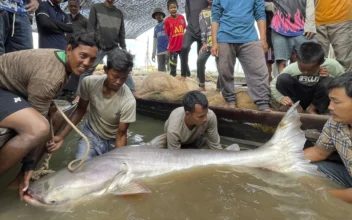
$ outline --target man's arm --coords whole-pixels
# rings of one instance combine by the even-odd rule
[[[280,103],[281,100],[284,96],[278,91],[276,87],[277,81],[278,76],[274,78],[270,83],[271,96],[276,102]]]
[[[167,131],[167,148],[170,149],[181,149],[181,142],[179,136],[179,135],[174,132],[170,131]]]
[[[210,118],[209,122],[208,127],[206,132],[207,144],[210,149],[222,149],[220,142],[220,137],[218,132],[217,121],[215,114]]]
[[[352,203],[352,188],[348,188],[346,189],[338,189],[328,190],[329,193],[334,196],[340,199],[349,203]]]
[[[260,39],[263,44],[264,53],[265,52],[267,52],[268,48],[268,46],[266,36],[267,27],[266,26],[266,16],[265,12],[264,1],[260,0],[256,0],[254,4],[254,15],[256,22],[257,20],[257,24],[259,31],[260,35]]]
[[[50,31],[54,33],[60,33],[64,32],[49,18],[49,15],[43,12],[39,12],[40,9],[39,8],[36,14],[36,19],[37,25],[41,27],[47,31]]]
[[[222,17],[223,8],[221,7],[220,0],[215,0],[213,1],[212,10],[212,41],[213,43],[211,53],[214,56],[218,57],[219,50],[218,45],[217,34],[219,26],[221,15]]]
[[[64,139],[71,131],[73,129],[71,125],[67,124],[65,126],[57,136],[55,136],[53,142],[49,142],[46,147],[48,152],[51,153],[57,150],[62,146]],[[69,118],[71,122],[75,125],[77,125],[82,119],[86,112],[87,106],[88,108],[89,101],[83,100],[81,97],[76,108],[72,113]]]
[[[115,148],[117,148],[122,147],[127,145],[127,131],[130,124],[128,123],[122,123],[120,122],[118,130],[116,136]]]
[[[72,23],[66,23],[55,20],[51,20],[61,31],[62,32],[69,33],[73,33]]]
[[[96,14],[96,10],[94,6],[95,5],[93,5],[90,10],[88,21],[87,30],[90,32],[94,32],[96,28],[97,19]]]
[[[315,34],[316,33],[315,16],[315,7],[314,0],[307,0],[306,5],[306,17],[304,27],[304,35],[305,35],[307,39],[311,39]]]
[[[125,30],[124,19],[121,11],[121,24],[119,34],[118,36],[119,40],[120,47],[125,50],[126,50],[125,34]]]
[[[72,113],[69,118],[71,122],[75,125],[77,125],[82,119],[86,112],[87,108],[89,104],[89,100],[83,100],[81,97],[79,100],[76,108]],[[69,134],[73,127],[68,124],[67,123],[60,133],[59,136],[63,139]]]
[[[154,37],[153,40],[153,44],[152,57],[152,61],[155,62],[156,51],[157,45],[157,38]]]
[[[190,18],[191,20],[190,15],[190,1],[192,0],[186,0],[185,7],[185,11],[187,22],[190,23]]]
[[[333,151],[328,151],[326,150],[321,147],[317,146],[313,146],[313,147],[306,148],[304,151],[304,155],[306,159],[310,160],[312,162],[316,162],[325,160]]]

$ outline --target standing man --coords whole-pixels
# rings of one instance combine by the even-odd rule
[[[73,31],[71,23],[67,14],[60,9],[60,4],[62,0],[49,0],[40,2],[40,6],[36,12],[36,18],[39,36],[39,48],[52,48],[64,50],[67,44],[67,41],[65,33],[72,33]]]
[[[108,53],[108,58],[107,65],[103,67],[106,74],[102,75],[93,75],[84,78],[77,93],[80,97],[77,107],[71,115],[70,120],[76,125],[81,121],[89,105],[90,107],[87,119],[83,126],[82,133],[88,137],[90,144],[88,159],[105,153],[114,148],[122,147],[127,145],[127,130],[130,124],[136,120],[136,100],[128,87],[125,83],[133,66],[133,58],[131,54],[124,50],[118,49],[114,49]],[[64,139],[73,128],[67,124],[56,138],[57,144],[48,147],[48,151],[52,152],[58,149],[62,144]],[[78,142],[78,146],[76,158],[83,158],[87,148],[85,141],[81,138]]]
[[[156,8],[153,13],[152,17],[157,20],[158,24],[155,26],[154,31],[153,46],[152,61],[155,62],[155,55],[157,50],[157,53],[158,71],[165,72],[167,71],[165,70],[169,70],[169,65],[167,53],[168,46],[169,40],[168,42],[168,37],[165,33],[164,28],[164,19],[166,15],[165,14],[162,10],[161,8]]]
[[[74,34],[87,29],[88,23],[88,19],[80,13],[81,6],[80,5],[80,0],[69,0],[68,3],[69,10],[70,12],[69,16],[71,21],[73,30],[73,34]],[[68,33],[67,36],[68,42],[72,34]]]
[[[99,39],[99,52],[98,57],[93,67],[86,71],[83,77],[92,74],[97,66],[99,65],[108,52],[113,50],[116,48],[120,48],[126,50],[125,34],[125,30],[124,19],[122,11],[114,6],[114,0],[105,0],[105,3],[97,3],[92,6],[90,12],[88,22],[88,31],[93,31],[98,33]],[[135,89],[133,79],[129,74],[126,83],[133,93],[135,93]]]
[[[29,15],[33,13],[38,9],[39,5],[38,0],[19,0],[13,1],[9,0],[0,1],[0,55],[10,52],[21,50],[32,49],[33,47],[33,43],[32,30]]]
[[[70,12],[70,18],[72,25],[73,31],[72,35],[71,33],[66,33],[68,42],[70,38],[74,35],[78,33],[87,29],[88,21],[88,19],[81,14],[80,11],[81,6],[80,5],[80,0],[70,0],[68,1],[68,5]],[[72,75],[69,81],[65,87],[61,95],[67,97],[68,95],[68,99],[74,104],[78,101],[78,97],[76,102],[75,98],[74,100],[75,93],[77,89],[79,81],[79,76],[75,75]]]
[[[199,81],[199,87],[198,91],[206,91],[205,88],[205,66],[208,59],[211,54],[212,42],[211,28],[212,18],[212,4],[213,0],[207,0],[209,5],[208,6],[208,7],[202,10],[199,16],[199,21],[201,33],[201,37],[202,45],[201,49],[199,51],[199,55],[197,61],[197,74]],[[219,84],[217,81],[217,88],[219,88]]]
[[[227,103],[227,107],[235,108],[237,99],[234,90],[234,69],[236,57],[238,58],[245,73],[246,81],[248,85],[248,92],[260,111],[271,111],[269,106],[270,100],[270,94],[268,82],[268,71],[265,60],[264,54],[268,49],[268,45],[266,41],[266,16],[264,8],[264,1],[260,0],[238,0],[235,5],[232,0],[213,0],[212,15],[212,41],[213,39],[212,55],[217,57],[220,84],[222,88],[222,95]],[[258,38],[257,32],[254,25],[255,19],[260,33],[260,41]]]
[[[190,76],[190,72],[188,62],[188,58],[192,43],[196,41],[197,43],[197,51],[199,52],[202,45],[201,38],[201,33],[199,25],[199,15],[202,10],[208,6],[208,4],[207,0],[186,0],[185,10],[187,22],[187,28],[185,33],[180,57],[181,59],[181,75],[189,77]]]
[[[275,57],[278,67],[279,74],[285,68],[288,60],[290,59],[293,52],[298,50],[299,47],[302,43],[310,41],[315,41],[314,36],[316,32],[315,21],[315,11],[314,0],[281,0],[279,1],[272,1],[271,4],[273,4],[274,14],[271,24],[272,32],[272,39]]]
[[[331,43],[334,50],[336,58],[342,65],[345,69],[346,72],[352,72],[352,42],[351,38],[352,34],[352,0],[317,0],[316,5],[316,15],[315,19],[317,26],[317,38],[318,42],[324,47],[325,57],[328,57],[329,49]]]

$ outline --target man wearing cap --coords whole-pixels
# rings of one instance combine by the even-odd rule
[[[166,70],[169,70],[169,64],[167,55],[168,41],[168,37],[165,33],[164,30],[164,22],[165,14],[161,8],[156,8],[153,13],[152,15],[153,19],[157,20],[158,22],[154,29],[153,48],[152,59],[154,63],[155,61],[155,57],[157,51],[158,72],[159,71],[166,72]]]

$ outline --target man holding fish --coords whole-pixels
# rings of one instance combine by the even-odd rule
[[[339,189],[329,190],[329,193],[347,202],[352,203],[352,125],[352,71],[334,79],[329,83],[329,94],[330,102],[329,109],[331,113],[331,118],[327,121],[319,138],[315,146],[310,148],[305,149],[304,153],[306,158],[317,164],[319,170],[336,182],[346,187],[348,189]],[[345,165],[329,162],[324,160],[334,151],[338,152],[344,164]]]

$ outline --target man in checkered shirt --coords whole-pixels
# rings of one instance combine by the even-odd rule
[[[319,138],[315,146],[304,150],[305,157],[313,162],[318,166],[318,170],[322,172],[336,182],[346,187],[346,189],[339,189],[329,190],[329,193],[347,202],[352,203],[352,126],[352,71],[341,76],[333,79],[328,85],[330,102],[329,109],[331,112],[331,118],[327,121]],[[333,151],[337,151],[343,161],[344,165],[326,161],[324,161]]]

